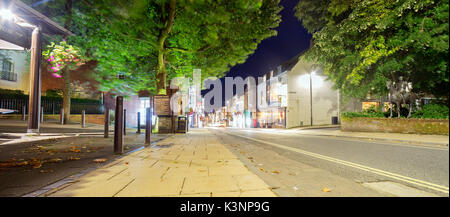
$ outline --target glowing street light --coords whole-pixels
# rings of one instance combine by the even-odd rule
[[[14,14],[8,9],[0,9],[0,15],[1,19],[2,19],[10,21],[14,20],[16,18]]]

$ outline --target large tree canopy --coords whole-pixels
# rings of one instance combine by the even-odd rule
[[[149,90],[155,93],[164,94],[167,81],[174,77],[191,75],[194,68],[202,69],[202,78],[212,76],[221,77],[233,65],[244,62],[248,56],[254,52],[261,40],[276,35],[275,29],[281,20],[278,14],[281,8],[278,4],[280,0],[258,0],[186,1],[164,0],[153,1],[133,0],[121,0],[101,1],[83,0],[84,4],[89,6],[90,10],[77,12],[80,39],[79,43],[90,49],[90,53],[98,60],[98,79],[101,83],[104,90],[115,90],[121,92],[130,91]],[[117,73],[126,75],[123,80],[117,79]]]
[[[383,95],[387,92],[385,84],[387,80],[397,80],[400,75],[412,83],[416,92],[432,93],[436,96],[444,96],[448,98],[448,85],[449,81],[448,62],[448,51],[449,11],[448,0],[382,0],[301,0],[296,7],[296,15],[313,35],[314,45],[306,54],[305,58],[318,61],[324,65],[326,73],[335,84],[335,88],[340,88],[344,94],[350,96],[365,97],[367,93]]]
[[[216,1],[204,0],[84,0],[79,1],[61,0],[54,0],[50,2],[45,2],[34,0],[24,0],[35,8],[61,24],[68,24],[75,35],[68,38],[69,43],[80,47],[89,58],[98,62],[94,76],[100,83],[100,90],[105,91],[110,91],[126,95],[143,90],[148,90],[154,94],[164,94],[167,81],[175,77],[182,76],[190,77],[194,68],[202,69],[202,78],[212,76],[221,77],[232,66],[245,61],[248,56],[254,52],[261,41],[276,34],[275,28],[281,23],[279,0],[220,0]],[[72,4],[70,18],[66,12],[66,6],[68,1]]]

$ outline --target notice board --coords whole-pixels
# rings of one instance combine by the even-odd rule
[[[154,97],[154,111],[155,115],[170,115],[170,97],[166,95],[157,95],[155,96]]]

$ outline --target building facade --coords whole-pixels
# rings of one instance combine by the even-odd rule
[[[0,88],[4,89],[17,90],[23,91],[27,95],[29,91],[29,60],[28,62],[29,57],[27,53],[24,48],[2,40],[0,40],[0,65],[1,69],[0,74]]]

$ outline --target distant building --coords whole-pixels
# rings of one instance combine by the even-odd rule
[[[251,92],[256,90],[251,88],[246,90],[245,108],[245,127],[275,128],[289,128],[314,125],[320,125],[339,124],[340,111],[357,111],[361,110],[361,102],[358,100],[353,100],[343,103],[338,90],[333,89],[333,83],[327,79],[323,72],[323,68],[318,64],[299,59],[299,55],[279,66],[275,69],[265,74],[261,82],[257,83],[256,94]],[[249,103],[258,103],[256,111],[249,111]],[[256,100],[249,98],[256,95]]]

